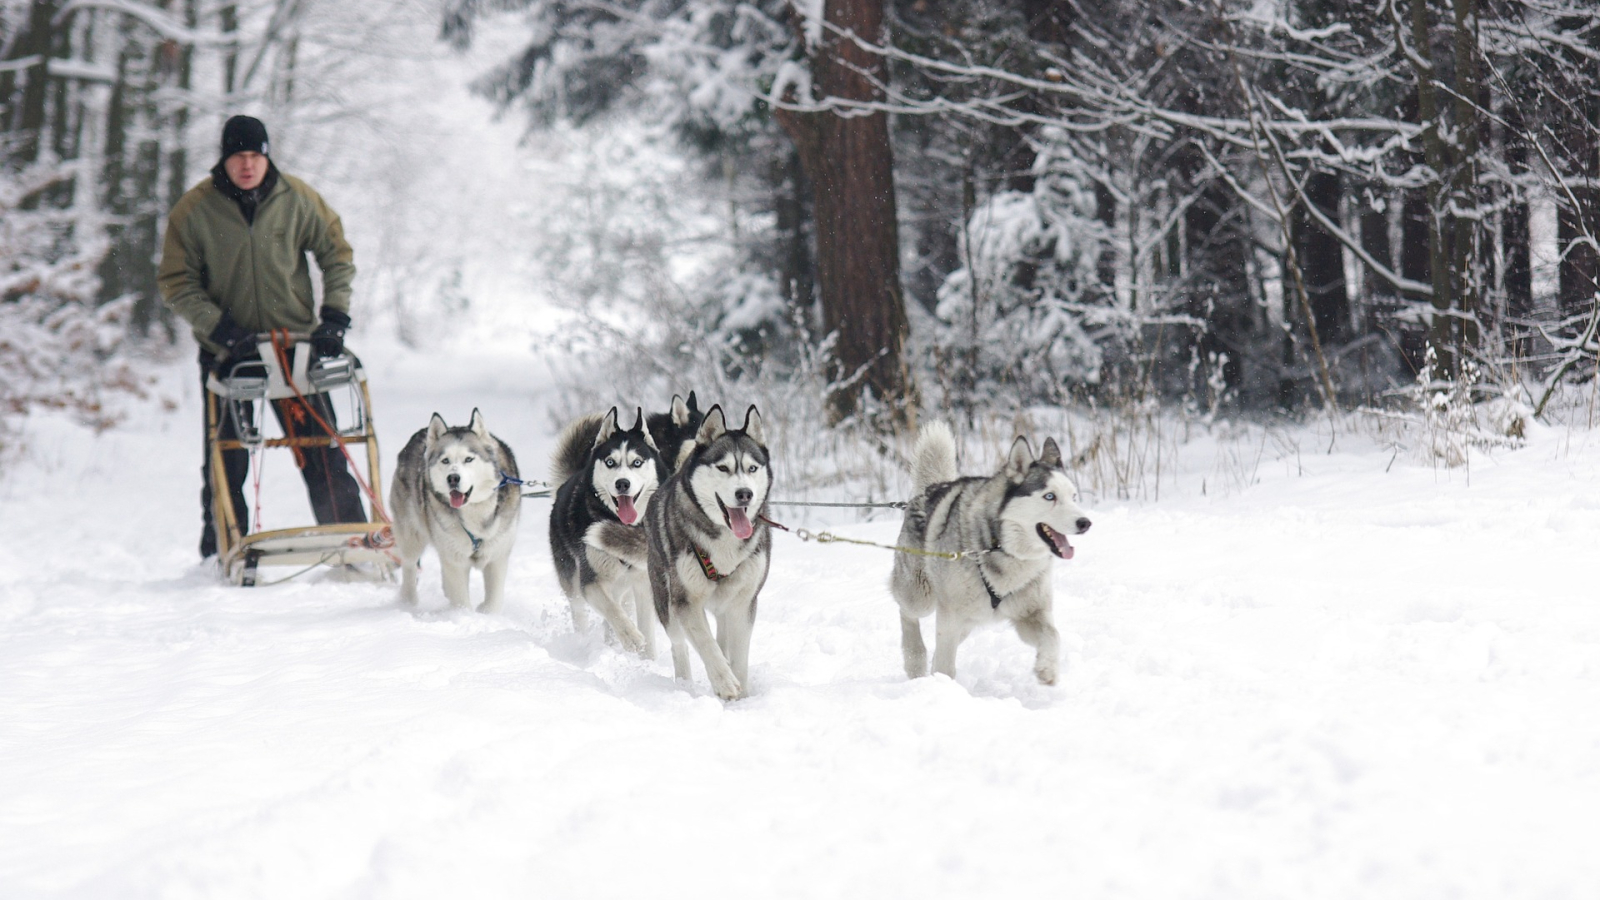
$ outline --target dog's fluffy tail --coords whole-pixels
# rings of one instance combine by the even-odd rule
[[[934,484],[952,481],[958,478],[954,437],[948,425],[941,421],[933,421],[926,424],[920,431],[913,453],[912,475],[914,492],[919,494]]]
[[[571,422],[559,436],[551,464],[551,483],[558,486],[564,483],[583,469],[593,448],[603,420],[604,414],[591,414]]]

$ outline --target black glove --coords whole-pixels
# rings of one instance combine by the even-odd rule
[[[219,321],[209,334],[209,340],[223,349],[223,357],[236,358],[257,352],[256,348],[255,335],[235,322],[227,312],[223,312]]]
[[[325,307],[320,312],[322,323],[312,332],[311,339],[317,357],[322,358],[340,355],[343,351],[343,340],[345,331],[351,323],[350,316],[340,311]]]

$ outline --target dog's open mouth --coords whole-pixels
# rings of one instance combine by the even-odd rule
[[[1040,536],[1050,548],[1053,554],[1062,559],[1072,559],[1074,555],[1074,549],[1070,544],[1065,534],[1055,530],[1045,523],[1039,523],[1036,530]]]
[[[467,503],[473,488],[469,488],[465,493],[452,489],[449,495],[450,503],[452,507],[458,509]]]
[[[722,503],[719,497],[718,502],[722,509],[726,522],[736,538],[740,540],[748,539],[753,533],[753,525],[748,516],[747,507],[730,507]]]
[[[633,525],[640,518],[632,496],[620,493],[615,499],[617,516],[623,525]]]

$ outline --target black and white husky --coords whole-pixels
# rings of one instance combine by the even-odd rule
[[[654,442],[659,449],[669,471],[676,470],[692,447],[695,436],[704,418],[704,414],[699,410],[695,391],[690,391],[687,400],[675,394],[667,412],[650,414],[645,423]]]
[[[415,433],[400,453],[389,497],[397,550],[402,559],[401,600],[409,605],[417,604],[417,565],[428,545],[435,547],[441,566],[443,590],[453,608],[469,607],[469,575],[473,568],[482,569],[486,595],[481,610],[492,613],[501,607],[509,557],[515,540],[521,503],[517,464],[509,447],[489,432],[479,411],[474,409],[468,427],[451,427],[435,412],[428,426]]]
[[[957,647],[979,624],[1010,620],[1022,640],[1037,649],[1034,672],[1042,684],[1054,684],[1058,675],[1059,637],[1052,618],[1051,563],[1075,554],[1067,535],[1085,533],[1092,523],[1078,504],[1078,492],[1065,472],[1059,447],[1049,438],[1036,459],[1026,438],[1017,437],[1000,471],[989,477],[959,477],[953,437],[945,423],[932,422],[921,431],[913,453],[913,488],[899,540],[902,545],[934,552],[962,554],[952,559],[897,553],[889,587],[900,608],[904,665],[909,678],[927,675],[927,656],[919,620],[936,611],[936,642],[932,669],[954,679]]]
[[[559,581],[571,604],[575,628],[587,629],[587,608],[598,609],[626,650],[652,657],[655,631],[645,565],[646,556],[642,517],[668,473],[656,445],[643,425],[642,409],[632,427],[624,431],[618,423],[618,409],[612,408],[607,414],[587,416],[570,424],[559,438],[552,463],[552,482],[558,484],[550,519],[550,546]],[[630,621],[623,604],[631,599],[635,620]]]
[[[657,493],[645,516],[648,545],[648,572],[655,610],[671,641],[674,675],[682,683],[690,680],[688,645],[692,645],[702,660],[714,692],[725,700],[740,698],[747,691],[749,649],[758,594],[767,577],[772,533],[764,518],[772,474],[759,411],[751,405],[741,428],[729,431],[721,406],[713,406],[706,414],[682,463]],[[716,616],[717,630],[713,637],[707,616]]]

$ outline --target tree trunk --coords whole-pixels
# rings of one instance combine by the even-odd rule
[[[1432,215],[1426,190],[1412,189],[1405,192],[1402,206],[1400,230],[1401,242],[1399,260],[1401,275],[1409,280],[1426,284],[1432,284],[1432,257],[1430,251],[1430,237],[1432,233]],[[1408,322],[1401,328],[1400,345],[1404,358],[1414,372],[1420,371],[1423,365],[1429,334],[1428,329]],[[1413,304],[1422,304],[1428,301],[1426,295],[1419,292],[1405,291],[1402,297]]]
[[[1600,101],[1591,95],[1574,101],[1562,125],[1561,151],[1565,159],[1557,160],[1576,205],[1569,201],[1564,191],[1558,193],[1558,246],[1561,252],[1558,280],[1559,310],[1563,317],[1585,316],[1593,311],[1600,282],[1600,253],[1596,252],[1594,241],[1600,238],[1600,116],[1596,116]]]
[[[54,25],[52,21],[59,7],[57,0],[32,0],[26,30],[15,42],[12,59],[37,58],[37,62],[18,72],[7,72],[0,84],[0,100],[4,100],[3,131],[12,137],[4,161],[10,169],[22,169],[39,158],[46,117],[49,76],[46,60],[53,52]],[[24,208],[30,208],[29,199],[36,205],[38,198],[25,198]]]
[[[1413,64],[1418,96],[1418,122],[1423,128],[1421,136],[1426,164],[1431,171],[1426,191],[1427,205],[1427,246],[1434,312],[1429,329],[1429,344],[1442,373],[1453,373],[1456,367],[1452,321],[1455,305],[1454,286],[1449,263],[1452,244],[1445,215],[1446,182],[1450,168],[1450,154],[1441,118],[1436,81],[1438,67],[1433,63],[1431,19],[1427,7],[1427,0],[1411,0],[1411,34],[1412,49],[1418,59]]]
[[[778,171],[773,179],[779,186],[775,193],[775,225],[780,237],[779,269],[782,293],[789,307],[790,315],[808,327],[814,327],[813,306],[815,301],[814,272],[810,248],[812,218],[808,207],[809,189],[797,155],[792,151],[780,153],[775,165]]]
[[[1302,206],[1297,205],[1293,220],[1299,262],[1318,335],[1324,347],[1330,347],[1347,342],[1349,335],[1349,304],[1343,258],[1343,248],[1340,241],[1314,221]],[[1308,176],[1302,201],[1312,204],[1331,221],[1339,223],[1340,178],[1336,173],[1317,171]]]
[[[911,387],[902,354],[908,329],[900,279],[896,206],[887,116],[880,112],[868,114],[799,113],[777,109],[777,119],[794,142],[803,168],[812,183],[817,242],[816,263],[825,332],[836,333],[835,376],[839,386],[830,401],[835,417],[842,418],[856,410],[863,389],[889,403],[900,421],[909,420]],[[882,59],[828,29],[811,57],[815,99],[839,98],[866,102],[880,98],[865,73],[883,81],[887,74]],[[824,5],[828,24],[867,41],[883,40],[883,8],[881,0],[831,0]]]
[[[1504,265],[1503,281],[1508,319],[1506,334],[1513,358],[1525,358],[1531,351],[1528,323],[1534,314],[1532,283],[1530,209],[1520,184],[1512,184],[1510,201],[1501,218],[1501,236]],[[1503,117],[1506,123],[1503,140],[1503,152],[1507,169],[1513,180],[1526,176],[1530,169],[1528,147],[1524,140],[1525,124],[1517,101],[1507,97],[1503,105]]]
[[[1482,208],[1478,175],[1478,158],[1482,129],[1477,101],[1483,96],[1478,69],[1479,25],[1477,0],[1453,0],[1454,26],[1454,53],[1453,78],[1454,112],[1453,131],[1456,136],[1456,154],[1451,174],[1451,247],[1450,274],[1453,281],[1456,305],[1462,315],[1454,320],[1452,335],[1459,362],[1476,353],[1480,338],[1479,319],[1482,290],[1480,240],[1483,233],[1482,221],[1475,213]]]

